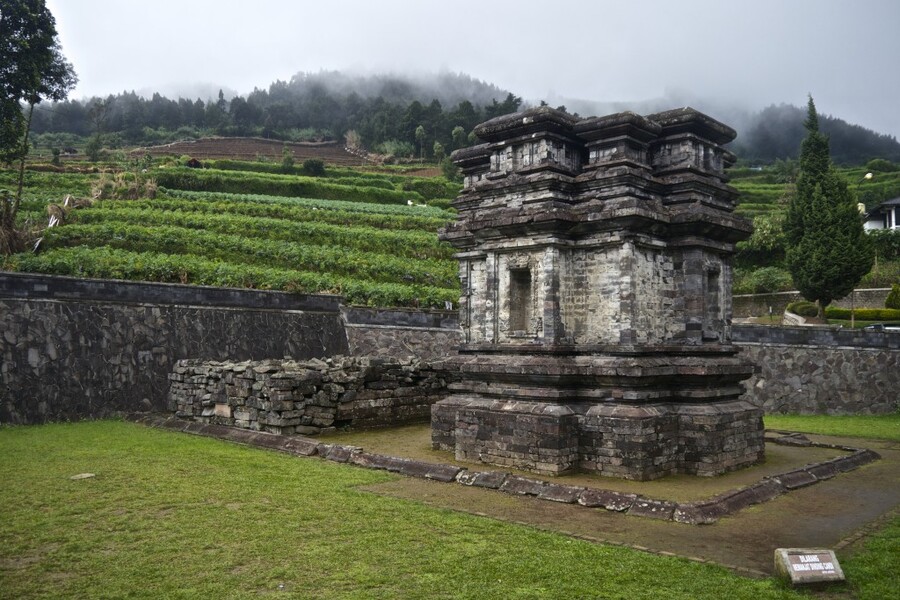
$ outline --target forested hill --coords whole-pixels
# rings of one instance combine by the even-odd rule
[[[326,93],[343,99],[355,95],[365,99],[382,98],[386,103],[406,106],[416,101],[427,105],[436,100],[447,109],[465,101],[480,107],[505,99],[510,92],[462,73],[441,72],[416,76],[391,74],[355,74],[336,71],[321,71],[317,73],[297,73],[287,82],[276,81],[267,91],[254,90],[247,99],[263,99],[267,96],[272,97],[284,93],[300,97]]]
[[[37,106],[31,130],[40,136],[36,143],[77,146],[79,139],[66,139],[65,135],[100,138],[106,146],[161,143],[202,135],[251,136],[298,141],[339,140],[352,131],[354,140],[368,149],[396,155],[434,156],[436,141],[447,151],[470,144],[469,135],[478,122],[518,110],[523,100],[505,90],[461,74],[446,73],[425,77],[382,75],[358,76],[332,72],[322,72],[315,74],[298,73],[288,81],[276,81],[266,89],[227,99],[222,92],[215,99],[166,98],[157,93],[146,99],[132,91],[106,97]]]
[[[803,125],[807,109],[785,104],[767,107],[749,120],[747,129],[741,132],[733,147],[733,151],[741,158],[749,162],[771,163],[778,159],[797,158],[802,141],[807,133]],[[880,134],[865,128],[831,116],[819,115],[820,129],[830,137],[831,158],[835,163],[849,165],[860,165],[872,158],[881,158],[896,162],[900,160],[900,143],[892,136]]]
[[[417,77],[402,75],[360,75],[331,72],[299,73],[287,81],[276,81],[266,89],[256,89],[245,96],[226,97],[221,91],[216,99],[167,98],[157,93],[146,99],[132,91],[97,99],[38,105],[32,124],[36,145],[57,148],[83,145],[87,136],[107,147],[160,144],[186,138],[212,135],[253,136],[293,141],[346,140],[372,151],[398,156],[438,158],[452,150],[473,143],[472,128],[481,121],[518,110],[523,104],[520,96],[463,74],[443,73]],[[709,110],[700,101],[694,105],[715,115],[741,112],[741,117],[734,122],[740,133],[732,148],[740,158],[751,163],[766,163],[796,157],[804,134],[805,110],[789,105],[771,106],[752,116],[745,111]],[[863,164],[874,157],[900,162],[900,145],[894,137],[879,134],[834,117],[820,117],[821,129],[831,137],[832,160],[840,164]],[[616,105],[615,111],[630,109],[640,113],[653,112],[643,105]]]

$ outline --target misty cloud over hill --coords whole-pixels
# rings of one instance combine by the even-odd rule
[[[375,150],[389,142],[392,154],[399,148],[405,153],[433,157],[435,141],[448,151],[473,141],[464,139],[479,121],[543,102],[584,117],[626,111],[646,114],[683,106],[692,106],[738,130],[738,137],[731,147],[739,157],[751,162],[766,163],[797,156],[804,135],[804,109],[786,104],[764,108],[740,106],[674,92],[663,97],[633,102],[604,102],[556,97],[522,99],[508,90],[461,73],[443,72],[418,75],[322,71],[315,73],[297,73],[288,81],[276,81],[264,89],[257,88],[245,96],[225,92],[220,100],[215,86],[203,85],[181,90],[193,97],[179,93],[179,100],[149,91],[125,93],[105,99],[105,133],[123,132],[126,141],[145,143],[159,140],[181,128],[193,128],[197,135],[252,135],[297,140],[300,134],[319,139],[340,139],[350,130],[357,132],[364,147]],[[900,162],[900,145],[893,136],[880,134],[832,116],[821,115],[822,130],[831,137],[832,158],[838,163],[863,163],[875,157]],[[85,135],[98,132],[91,122],[98,98],[77,102],[69,101],[37,114],[34,126],[36,133],[63,132]],[[420,126],[425,128],[426,139],[418,140],[415,131]],[[458,127],[464,130],[463,138],[452,133]]]

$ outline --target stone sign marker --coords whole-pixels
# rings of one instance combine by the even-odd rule
[[[456,248],[461,280],[460,321],[464,339],[459,354],[444,361],[451,394],[432,408],[432,446],[455,452],[456,458],[552,474],[581,469],[639,481],[676,473],[715,475],[759,462],[764,452],[762,411],[739,397],[754,367],[739,358],[731,339],[731,260],[737,242],[750,236],[751,224],[733,213],[736,195],[723,170],[736,159],[723,145],[735,138],[734,130],[690,108],[643,116],[628,112],[584,120],[545,106],[489,120],[474,129],[484,143],[454,152],[453,159],[464,175],[464,189],[454,203],[459,218],[439,235]]]
[[[778,576],[788,581],[794,586],[833,582],[844,581],[844,574],[832,550],[822,549],[780,548],[775,550],[775,570]]]

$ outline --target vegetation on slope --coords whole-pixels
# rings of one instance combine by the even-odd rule
[[[753,220],[755,230],[751,239],[738,245],[739,251],[735,261],[736,275],[733,289],[735,294],[762,293],[796,289],[785,267],[785,241],[782,229],[788,203],[795,194],[795,182],[798,166],[795,161],[780,161],[771,168],[762,169],[738,168],[730,170],[731,184],[741,193],[737,212]],[[838,172],[848,183],[851,191],[870,209],[889,199],[900,197],[900,166],[881,160],[874,160],[863,167],[838,168]],[[867,287],[888,287],[900,279],[900,234],[886,231],[868,233],[876,247],[876,262],[869,274],[863,277],[861,285]],[[873,173],[872,179],[864,179],[867,172]]]
[[[267,173],[169,168],[122,176],[37,174],[20,218],[47,223],[47,197],[59,198],[66,182],[81,191],[91,186],[109,196],[118,196],[117,185],[130,185],[149,176],[201,191],[158,188],[159,197],[130,200],[98,200],[76,210],[53,208],[54,214],[64,214],[64,224],[45,230],[38,253],[26,252],[6,258],[5,269],[90,277],[188,283],[343,295],[349,303],[384,306],[442,307],[459,299],[456,265],[449,246],[437,241],[436,230],[454,218],[451,210],[425,205],[422,194],[403,187],[418,187],[431,195],[456,189],[440,177],[432,183],[414,177],[333,171],[330,177],[312,177]],[[319,195],[306,199],[289,195],[300,190]],[[381,180],[385,186],[358,185]],[[448,203],[449,199],[436,199],[430,203]]]

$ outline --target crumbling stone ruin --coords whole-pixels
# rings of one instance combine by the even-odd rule
[[[440,234],[457,249],[462,287],[460,317],[464,340],[459,355],[446,359],[442,366],[454,380],[450,396],[432,407],[432,446],[455,452],[456,458],[555,474],[580,469],[628,479],[648,480],[674,473],[714,475],[756,463],[764,457],[762,411],[739,397],[754,367],[739,358],[730,338],[732,266],[735,243],[750,236],[750,223],[732,213],[736,194],[723,171],[735,157],[721,146],[735,138],[734,130],[688,107],[645,116],[628,112],[584,120],[545,106],[483,122],[474,132],[485,143],[453,153],[466,181],[455,203],[459,219]]]
[[[303,361],[281,360],[229,362],[188,359],[178,361],[170,376],[168,407],[179,418],[278,434],[315,434],[332,431],[339,426],[372,427],[424,421],[428,417],[430,406],[444,394],[446,383],[437,373],[415,358],[357,357],[336,356],[323,360],[315,359]]]

